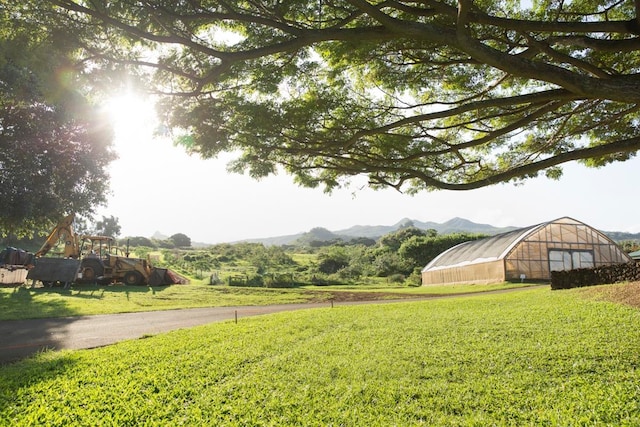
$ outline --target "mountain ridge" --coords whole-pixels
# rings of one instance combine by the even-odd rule
[[[455,217],[442,223],[404,218],[392,225],[355,225],[345,229],[331,231],[322,227],[315,227],[308,231],[293,234],[262,238],[251,238],[226,242],[231,244],[238,243],[261,243],[267,246],[278,246],[289,245],[303,242],[341,240],[346,241],[357,239],[371,239],[376,240],[384,235],[408,226],[414,226],[423,230],[434,229],[440,235],[460,232],[493,235],[515,230],[524,227],[518,226],[497,227],[490,224],[478,223],[459,217]],[[601,231],[608,237],[617,242],[632,240],[640,241],[640,233],[635,233],[616,231]],[[202,248],[215,245],[212,243],[205,243],[192,241],[192,247]],[[151,238],[168,238],[157,230]]]
[[[355,225],[346,229],[330,231],[322,227],[316,227],[307,232],[303,232],[289,235],[276,236],[267,238],[255,238],[245,239],[230,243],[239,243],[243,242],[254,243],[261,243],[267,245],[285,245],[292,244],[298,240],[307,237],[308,239],[325,240],[337,239],[348,240],[359,238],[367,238],[375,240],[386,234],[396,231],[401,228],[409,226],[414,226],[422,230],[434,229],[440,234],[447,234],[459,232],[478,233],[493,235],[498,234],[520,228],[514,226],[502,227],[498,227],[488,224],[476,223],[460,217],[455,217],[443,223],[432,222],[430,221],[425,222],[413,219],[404,218],[392,225]]]

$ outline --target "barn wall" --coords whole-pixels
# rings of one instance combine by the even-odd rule
[[[457,284],[474,283],[474,284],[495,283],[505,281],[504,265],[503,260],[494,261],[429,271],[422,272],[422,284],[427,286],[432,285]]]

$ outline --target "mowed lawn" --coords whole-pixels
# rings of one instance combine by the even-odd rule
[[[182,330],[94,350],[43,353],[30,359],[0,368],[0,425],[94,426],[175,425],[244,426],[565,426],[640,425],[640,313],[636,308],[587,298],[584,290],[555,291],[540,288],[508,293],[390,304],[326,307],[251,318]]]

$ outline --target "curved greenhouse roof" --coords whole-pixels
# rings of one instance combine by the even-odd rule
[[[525,235],[532,229],[541,226],[536,224],[536,226],[514,230],[508,232],[483,239],[461,243],[440,254],[427,265],[424,270],[431,269],[444,268],[459,265],[465,265],[482,262],[492,261],[503,258],[505,253],[509,250]]]
[[[630,258],[609,238],[597,230],[581,222],[568,217],[564,217],[548,222],[515,230],[483,239],[463,243],[447,250],[431,261],[422,271],[423,284],[468,283],[485,283],[509,280],[550,280],[550,271],[629,262]]]

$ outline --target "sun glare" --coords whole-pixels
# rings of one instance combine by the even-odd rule
[[[116,140],[129,140],[148,134],[156,125],[157,119],[153,102],[149,99],[131,92],[114,96],[106,103],[105,107],[114,127],[116,136]]]

